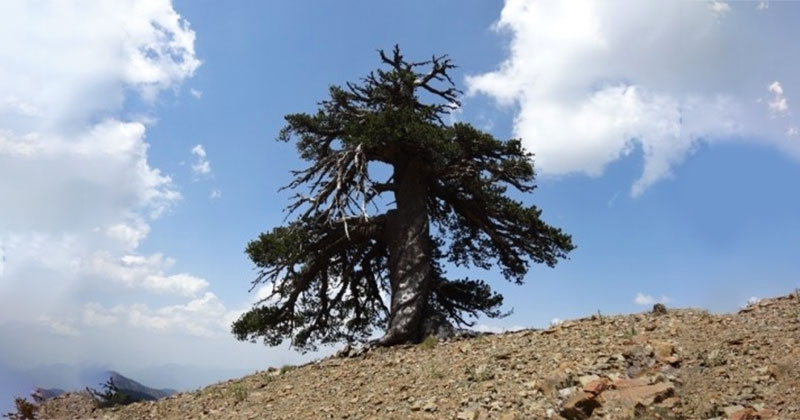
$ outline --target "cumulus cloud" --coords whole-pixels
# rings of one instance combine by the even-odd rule
[[[104,308],[100,303],[90,303],[85,306],[83,321],[86,326],[103,326],[120,323],[128,327],[160,333],[175,333],[206,337],[211,337],[229,334],[229,312],[216,295],[207,291],[203,296],[194,299],[184,304],[166,306],[158,308],[152,308],[146,304],[116,305],[110,308]]]
[[[141,241],[145,239],[149,233],[150,229],[149,224],[145,223],[142,219],[133,217],[130,221],[118,223],[110,226],[106,229],[107,236],[118,241],[128,249],[136,249]]]
[[[645,306],[649,305],[653,305],[657,303],[667,304],[672,300],[664,295],[659,298],[653,296],[641,293],[637,293],[633,300],[635,304]]]
[[[514,132],[535,155],[535,163],[541,174],[554,176],[576,173],[599,177],[610,164],[635,152],[644,155],[643,174],[631,185],[631,195],[638,196],[650,186],[673,175],[673,170],[703,141],[754,141],[772,144],[800,159],[800,144],[787,138],[788,123],[770,117],[789,110],[783,88],[800,84],[797,59],[782,51],[793,48],[788,40],[800,35],[790,19],[776,23],[753,8],[744,9],[725,2],[663,2],[657,7],[634,0],[564,2],[507,0],[494,29],[509,36],[509,56],[494,71],[467,77],[468,95],[483,93],[495,99],[500,106],[515,106]],[[768,109],[757,103],[767,80],[774,80],[776,69],[781,67],[781,83],[770,85]]]
[[[85,362],[137,369],[154,364],[175,363],[222,367],[260,366],[266,363],[294,363],[308,359],[281,349],[267,349],[230,340],[229,323],[245,309],[231,312],[211,290],[208,280],[176,267],[176,261],[150,246],[143,251],[156,219],[174,210],[182,197],[171,176],[151,164],[148,136],[149,126],[157,123],[159,98],[177,93],[183,81],[193,76],[200,63],[194,51],[195,33],[168,0],[124,0],[114,1],[44,0],[36,1],[0,1],[0,81],[0,293],[0,367],[10,365],[22,369],[46,362],[72,364]],[[236,353],[236,360],[220,359],[219,355]]]
[[[194,98],[199,99],[202,97],[203,93],[202,91],[194,88],[190,88],[189,91],[189,92]]]
[[[212,189],[209,195],[209,198],[213,200],[216,200],[221,198],[222,197],[222,193],[221,190],[217,189]]]
[[[196,296],[207,288],[209,284],[206,280],[184,273],[166,275],[165,271],[174,264],[174,260],[165,257],[161,254],[154,254],[149,256],[133,255],[126,255],[117,259],[105,252],[98,252],[93,256],[87,274],[95,275],[134,289],[139,288],[157,294],[173,294],[186,297]]]
[[[209,175],[211,172],[210,162],[207,158],[207,153],[202,145],[198,144],[191,149],[191,154],[194,156],[195,160],[192,164],[191,168],[193,173],[196,175]]]
[[[108,326],[117,321],[116,315],[106,313],[97,306],[85,306],[80,293],[102,284],[98,290],[114,291],[107,298],[123,300],[128,296],[120,290],[194,301],[204,294],[209,282],[187,273],[171,273],[172,260],[157,253],[143,257],[137,250],[150,233],[150,223],[174,207],[181,197],[172,179],[148,161],[147,120],[125,118],[125,96],[136,95],[151,105],[162,91],[171,92],[194,74],[200,63],[194,52],[195,35],[188,23],[173,8],[170,0],[92,2],[47,0],[36,2],[0,2],[0,38],[15,41],[0,43],[0,190],[3,194],[0,210],[0,243],[3,255],[0,303],[5,309],[0,316],[0,323],[37,321],[54,335],[80,335],[80,325]]]

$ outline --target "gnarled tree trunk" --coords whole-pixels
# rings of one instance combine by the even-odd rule
[[[428,191],[424,164],[418,157],[396,165],[394,169],[394,190],[396,209],[388,213],[387,238],[389,250],[389,264],[391,291],[390,319],[387,332],[376,344],[386,346],[402,343],[419,341],[425,333],[424,320],[428,314],[428,300],[431,289],[433,269],[432,262],[432,243],[429,233],[429,221],[427,207]]]

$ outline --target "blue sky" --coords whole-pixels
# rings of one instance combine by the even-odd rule
[[[377,49],[400,44],[406,56],[415,60],[447,52],[459,66],[454,79],[466,93],[461,110],[453,116],[504,138],[520,137],[536,155],[540,189],[522,200],[542,207],[545,219],[572,234],[578,249],[555,269],[535,266],[523,287],[507,284],[497,272],[484,273],[515,311],[507,319],[477,321],[485,329],[546,325],[553,319],[645,310],[655,301],[731,312],[751,298],[785,294],[800,286],[800,196],[796,188],[800,173],[800,59],[792,42],[799,37],[800,6],[792,2],[663,2],[658,11],[632,2],[446,1],[428,2],[233,2],[148,0],[128,3],[10,2],[0,6],[0,247],[4,258],[0,273],[0,367],[17,371],[52,363],[106,365],[124,371],[169,364],[215,368],[211,381],[237,369],[256,369],[309,359],[288,349],[235,342],[227,327],[255,298],[247,290],[255,272],[242,250],[258,233],[282,223],[289,193],[276,191],[290,179],[288,171],[302,166],[292,145],[274,141],[287,113],[313,111],[329,85],[355,80],[378,65]],[[170,387],[169,378],[149,378]]]

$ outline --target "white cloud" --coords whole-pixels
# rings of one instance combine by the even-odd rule
[[[552,318],[550,322],[550,326],[556,326],[561,324],[565,321],[563,319],[557,318]]]
[[[0,188],[3,192],[5,202],[15,203],[14,206],[0,206],[0,217],[5,223],[1,228],[20,230],[81,230],[97,226],[111,227],[138,217],[157,217],[180,199],[180,194],[175,190],[171,179],[147,163],[147,145],[144,141],[145,127],[140,123],[108,119],[76,133],[51,133],[30,132],[24,135],[16,135],[9,131],[0,129]]]
[[[16,41],[0,44],[0,92],[37,110],[45,118],[53,122],[85,121],[97,113],[120,108],[127,87],[135,89],[148,99],[153,99],[159,91],[170,88],[193,74],[200,63],[194,52],[195,35],[186,22],[174,10],[169,0],[101,2],[60,1],[50,0],[37,2],[3,2],[0,6],[0,37]]]
[[[757,8],[759,11],[768,9],[769,7],[769,2],[766,0],[762,0],[758,2]]]
[[[660,298],[656,298],[653,296],[641,293],[637,293],[633,301],[636,304],[645,306],[649,305],[653,305],[657,303],[667,304],[672,300],[665,296],[661,296]]]
[[[82,321],[84,325],[91,327],[105,327],[113,325],[118,322],[118,317],[107,313],[106,312],[101,304],[92,302],[94,303],[88,303],[83,307],[82,316]]]
[[[212,190],[209,195],[209,198],[213,200],[219,199],[222,197],[222,193],[221,190],[217,189],[212,189]]]
[[[206,151],[202,145],[198,144],[191,149],[191,153],[195,158],[195,160],[191,167],[193,172],[197,175],[206,175],[210,174],[211,170],[210,163],[207,157]]]
[[[169,0],[121,0],[117,1],[39,0],[33,2],[0,0],[0,120],[0,254],[0,365],[10,364],[21,369],[46,362],[72,364],[87,362],[135,369],[154,364],[175,363],[222,367],[249,367],[309,360],[285,349],[271,349],[231,340],[229,329],[235,315],[209,289],[208,281],[175,267],[174,260],[155,250],[140,250],[154,228],[153,220],[168,213],[181,199],[173,180],[150,161],[149,127],[158,122],[159,94],[175,95],[181,83],[193,75],[199,64],[194,51],[194,33]],[[237,358],[220,359],[219,354],[237,354]],[[79,339],[65,339],[57,335],[79,335]],[[143,97],[143,107],[130,97]]]
[[[202,91],[194,88],[190,88],[189,91],[189,92],[194,98],[199,99],[202,97],[203,93]]]
[[[14,96],[7,96],[4,100],[0,100],[0,113],[14,114],[25,117],[32,117],[39,116],[40,112],[37,107]]]
[[[470,328],[470,329],[474,331],[481,332],[485,332],[497,334],[508,332],[513,332],[523,330],[527,327],[517,325],[506,327],[496,325],[484,324],[477,324]]]
[[[730,6],[727,2],[718,0],[714,0],[710,2],[708,7],[716,17],[720,18],[732,12],[732,10]]]
[[[121,222],[108,227],[106,230],[106,234],[111,238],[115,239],[124,245],[128,249],[132,250],[137,248],[140,242],[146,238],[150,230],[150,226],[140,219],[135,219],[130,222]]]
[[[755,296],[753,296],[749,298],[747,302],[747,305],[754,305],[758,304],[761,300],[761,299]]]
[[[768,103],[769,109],[773,112],[779,114],[786,114],[789,108],[787,100],[784,95],[784,91],[779,81],[775,81],[768,86],[768,91],[773,94],[772,98]]]
[[[210,292],[206,292],[203,296],[194,299],[182,305],[171,305],[153,309],[144,304],[120,305],[107,309],[96,303],[85,306],[83,322],[88,326],[105,326],[120,322],[129,327],[159,333],[178,333],[204,337],[227,336],[232,320],[229,312],[217,296]]]
[[[47,316],[41,316],[39,319],[39,323],[47,328],[51,333],[62,336],[79,336],[80,334],[78,330],[73,327],[69,321],[61,320],[54,319]]]
[[[209,282],[187,273],[170,273],[170,260],[158,254],[139,258],[137,249],[151,231],[151,222],[173,208],[181,197],[171,178],[148,162],[147,124],[155,122],[155,117],[130,117],[124,108],[126,95],[138,95],[151,104],[162,91],[172,92],[201,65],[194,52],[195,33],[173,8],[170,0],[149,0],[101,2],[47,0],[34,2],[0,2],[0,38],[13,41],[0,43],[0,188],[3,204],[0,208],[0,236],[4,257],[0,287],[0,323],[37,320],[51,331],[65,336],[81,333],[69,319],[82,319],[86,325],[109,325],[113,320],[85,303],[80,292],[102,283],[107,300],[133,300],[119,289],[160,295],[162,300],[174,296],[190,298],[203,294]]]
[[[695,150],[700,141],[754,141],[772,144],[800,159],[800,145],[787,141],[785,126],[780,126],[752,99],[763,96],[764,78],[779,68],[794,70],[781,72],[782,86],[800,84],[797,60],[782,51],[791,47],[793,25],[773,25],[754,9],[740,10],[725,2],[665,2],[656,7],[636,0],[588,1],[543,1],[507,0],[494,29],[510,36],[509,55],[495,71],[467,77],[468,95],[483,93],[495,99],[500,106],[517,105],[512,135],[522,138],[526,147],[534,153],[538,172],[552,176],[579,173],[599,177],[611,163],[631,154],[642,152],[645,164],[641,175],[631,186],[631,194],[636,197],[655,183],[673,176],[673,169]],[[748,40],[748,66],[741,65],[742,35]],[[789,105],[778,100],[775,110]]]
[[[174,264],[174,259],[164,258],[162,254],[154,254],[149,256],[133,255],[127,255],[116,260],[107,253],[99,252],[94,255],[87,274],[92,274],[130,288],[137,288],[158,294],[170,294],[187,297],[196,296],[207,288],[209,284],[206,280],[184,273],[168,275],[163,273]]]

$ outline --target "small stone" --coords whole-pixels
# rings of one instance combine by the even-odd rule
[[[647,407],[655,402],[659,402],[674,395],[674,386],[670,383],[664,382],[651,385],[629,386],[606,391],[601,395],[604,401],[617,405],[630,408],[640,405]],[[632,382],[636,380],[629,380]]]
[[[595,380],[588,383],[583,387],[583,391],[591,393],[595,395],[598,395],[609,387],[610,381],[606,378],[599,378]]]
[[[760,417],[757,417],[763,420],[764,419],[770,419],[774,418],[777,414],[775,410],[769,409],[761,409],[763,410],[759,410],[756,414]]]
[[[728,417],[730,417],[735,413],[744,410],[744,407],[740,405],[729,405],[731,406],[727,406],[722,409],[723,413]]]
[[[601,378],[597,375],[592,374],[590,375],[585,375],[578,378],[578,381],[582,387],[584,387],[588,384]]]
[[[423,410],[427,412],[431,412],[436,411],[438,407],[437,406],[434,401],[429,401],[423,406]]]
[[[577,387],[567,387],[569,388],[565,388],[558,390],[558,394],[560,398],[565,399],[569,397],[574,394],[577,390]]]
[[[613,372],[606,375],[611,381],[615,381],[620,379],[622,378],[622,374],[618,372]]]
[[[594,398],[596,397],[592,394],[587,392],[580,392],[565,402],[560,413],[561,416],[569,420],[583,420],[589,418],[594,410],[602,405]]]
[[[737,411],[729,415],[729,420],[755,420],[761,418],[753,409],[749,408],[745,408],[745,409]]]
[[[680,398],[678,397],[672,396],[674,397],[669,397],[665,399],[659,403],[659,406],[666,408],[671,408],[675,406],[680,402]]]
[[[464,410],[460,412],[457,415],[456,419],[459,420],[477,420],[480,413],[476,410]]]
[[[659,342],[653,343],[654,354],[657,360],[664,362],[668,358],[672,356],[674,352],[674,347],[671,343],[665,342]]]
[[[516,420],[519,418],[516,412],[508,412],[501,415],[499,420]]]
[[[614,381],[611,386],[616,389],[625,389],[635,387],[640,387],[645,386],[650,384],[650,379],[646,377],[642,377],[633,379],[621,378]]]

